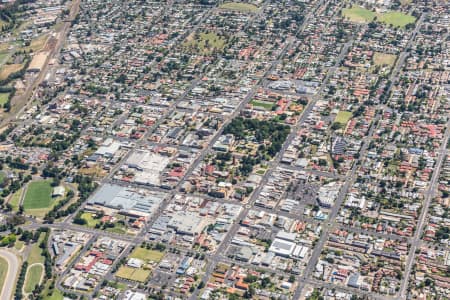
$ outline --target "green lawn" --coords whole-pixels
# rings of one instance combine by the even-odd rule
[[[4,258],[0,257],[0,291],[1,291],[3,287],[4,281],[5,280],[8,269],[8,264],[6,260]]]
[[[233,2],[229,2],[221,5],[220,6],[221,9],[235,10],[241,12],[254,12],[258,10],[258,7],[254,5],[249,3]]]
[[[267,110],[272,110],[274,106],[276,106],[277,105],[271,102],[260,101],[256,100],[253,100],[249,103],[252,105],[256,107],[261,107]]]
[[[101,223],[100,219],[94,219],[92,213],[91,213],[86,212],[81,215],[82,220],[83,219],[87,221],[86,226],[93,228],[98,224]]]
[[[118,271],[117,270],[116,276],[121,278],[139,282],[146,282],[147,279],[151,273],[151,271],[149,270],[139,269],[133,268],[126,266],[121,266]]]
[[[5,104],[8,100],[9,94],[11,93],[0,93],[0,104],[1,106]]]
[[[389,12],[382,14],[378,16],[378,20],[389,25],[391,25],[397,27],[404,27],[409,24],[415,23],[416,19],[414,16],[403,14],[405,13],[398,12],[392,11],[394,12]]]
[[[50,208],[52,201],[52,188],[50,184],[50,181],[46,180],[38,181],[29,183],[25,196],[23,205],[25,210],[30,209],[41,209]]]
[[[22,241],[17,240],[15,243],[14,248],[15,246],[15,249],[19,251],[24,247],[25,243]]]
[[[224,37],[220,36],[213,32],[199,32],[201,33],[191,34],[183,44],[183,46],[193,51],[200,51],[204,54],[208,54],[212,53],[214,49],[219,50],[217,51],[222,51],[226,44],[226,40]]]
[[[346,125],[351,118],[352,117],[352,113],[347,111],[339,111],[335,119],[335,122],[337,122],[341,124]]]
[[[346,8],[342,10],[343,16],[353,22],[362,23],[367,23],[371,21],[375,18],[376,14],[376,13],[359,6],[354,5],[352,8]]]
[[[29,255],[27,259],[28,264],[31,265],[37,263],[44,263],[45,260],[43,256],[42,255],[42,250],[39,246],[39,245],[44,238],[45,237],[45,233],[41,233],[40,237],[39,238],[37,243],[32,244],[31,249]]]
[[[9,56],[9,52],[7,51],[1,51],[0,54],[0,65],[2,65],[4,61],[5,63],[7,60],[5,59]]]
[[[164,252],[156,251],[157,250],[152,250],[140,247],[137,248],[136,247],[132,253],[131,252],[130,258],[136,258],[144,261],[147,262],[151,261],[152,262],[160,262],[164,255]]]
[[[115,227],[111,228],[106,228],[106,231],[118,234],[125,234],[127,232],[125,228],[122,226],[120,226],[116,224]]]
[[[63,294],[57,289],[56,288],[52,290],[52,294],[48,296],[46,296],[45,295],[44,300],[63,300],[64,298]]]
[[[23,189],[21,188],[12,195],[9,201],[9,204],[11,204],[13,212],[14,211],[18,211],[19,207],[20,200]]]
[[[3,183],[6,178],[6,174],[4,172],[0,171],[0,184],[4,184]],[[0,103],[1,105],[1,101]]]
[[[42,278],[43,269],[42,265],[37,264],[39,265],[34,265],[28,268],[24,287],[24,292],[28,293],[32,292],[37,284],[40,284],[41,276]]]
[[[397,27],[405,27],[406,25],[414,23],[416,20],[415,16],[408,15],[401,12],[395,11],[388,12],[384,13],[377,13],[370,10],[364,8],[360,6],[355,5],[350,8],[346,8],[342,10],[343,16],[353,22],[362,23],[368,23],[374,20],[375,16],[379,22],[380,22]]]
[[[128,285],[125,284],[117,281],[117,280],[113,281],[108,281],[107,285],[116,289],[118,289],[122,291],[124,291],[128,289]]]

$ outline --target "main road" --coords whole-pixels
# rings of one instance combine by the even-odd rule
[[[4,249],[0,249],[0,257],[4,258],[8,263],[7,273],[5,279],[3,283],[3,287],[1,288],[0,299],[5,300],[12,299],[15,284],[19,268],[19,260],[16,255]]]

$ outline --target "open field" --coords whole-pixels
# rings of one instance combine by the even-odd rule
[[[1,67],[0,74],[0,80],[3,80],[7,78],[10,74],[20,71],[23,67],[23,65],[21,64],[6,64]]]
[[[367,23],[371,21],[375,18],[376,14],[373,12],[362,7],[358,6],[352,6],[352,8],[346,8],[342,10],[342,13],[344,17],[349,19],[350,21],[360,23]]]
[[[9,94],[11,93],[0,93],[0,106],[4,105],[8,100]],[[1,178],[0,181],[1,183]]]
[[[44,47],[49,36],[48,34],[44,34],[32,40],[29,46],[25,46],[22,50],[28,51],[32,50],[30,51],[36,52],[40,50]]]
[[[41,233],[40,237],[39,238],[37,243],[32,244],[29,255],[27,259],[28,264],[31,265],[37,263],[44,263],[44,258],[42,255],[42,250],[39,246],[39,245],[45,236],[45,233]]]
[[[21,197],[23,190],[23,188],[21,188],[12,195],[8,203],[12,206],[12,210],[14,211],[18,211]]]
[[[44,300],[63,300],[64,298],[63,294],[56,288],[52,290],[52,294],[44,297]]]
[[[193,51],[200,51],[205,54],[211,53],[215,49],[219,51],[223,50],[225,46],[226,42],[225,38],[222,37],[213,32],[202,32],[197,34],[191,34],[186,40],[183,45],[185,47]]]
[[[0,171],[0,184],[4,184],[3,183],[6,178],[6,174],[4,172]],[[1,101],[0,99],[0,103],[1,105]],[[1,98],[1,93],[0,96]]]
[[[50,184],[50,181],[46,180],[36,181],[29,183],[26,192],[23,205],[25,210],[34,209],[41,209],[50,208],[52,201],[52,188]]]
[[[115,224],[115,227],[110,228],[106,228],[106,231],[109,232],[120,234],[124,234],[128,232],[127,231],[124,226],[121,226],[117,224]]]
[[[0,64],[4,63],[5,61],[6,63],[6,59],[9,55],[9,52],[5,51],[1,51],[0,49]]]
[[[261,101],[253,100],[249,103],[255,107],[261,107],[265,109],[270,111],[275,105],[274,103]]]
[[[381,66],[386,65],[390,66],[394,65],[395,61],[397,57],[396,55],[389,54],[377,52],[375,52],[373,58],[374,64],[377,66]]]
[[[25,242],[18,240],[17,240],[14,245],[15,249],[19,251],[21,251],[25,244]]]
[[[413,16],[404,14],[404,13],[394,11],[390,12],[382,13],[377,13],[364,8],[359,6],[354,5],[350,8],[346,8],[342,10],[343,16],[353,22],[360,23],[368,23],[372,21],[377,17],[377,20],[386,24],[398,27],[404,27],[409,24],[414,23],[417,19]]]
[[[405,27],[406,25],[414,23],[417,19],[413,16],[404,14],[400,12],[387,12],[389,13],[385,13],[378,16],[378,20],[389,25],[391,25],[397,27]]]
[[[81,214],[81,218],[85,220],[87,222],[86,225],[87,226],[93,228],[99,223],[100,223],[100,220],[98,219],[94,219],[92,213],[86,213],[88,212]]]
[[[230,2],[220,5],[221,10],[222,9],[235,10],[235,11],[244,12],[254,12],[258,10],[258,7],[252,4],[247,3],[235,2]]]
[[[9,22],[2,19],[0,19],[0,28],[4,27],[3,26],[8,24]]]
[[[118,271],[117,270],[116,276],[121,278],[139,282],[146,282],[146,281],[149,276],[151,272],[148,270],[133,268],[126,266],[121,266]]]
[[[136,258],[147,262],[151,261],[152,262],[160,262],[164,255],[164,253],[159,251],[147,249],[145,248],[139,247],[135,249],[134,250],[130,255],[131,258]]]
[[[8,270],[8,263],[4,258],[0,257],[0,291],[2,290],[3,286]]]
[[[37,284],[40,284],[41,279],[43,271],[43,266],[39,264],[38,264],[28,267],[28,268],[25,281],[24,290],[27,294],[28,293],[32,292]]]
[[[98,166],[92,166],[94,167],[85,168],[81,168],[79,172],[84,175],[97,177],[99,178],[105,176],[107,173],[102,167]]]
[[[351,118],[352,117],[352,113],[347,111],[339,111],[335,119],[335,122],[345,125],[346,125]]]

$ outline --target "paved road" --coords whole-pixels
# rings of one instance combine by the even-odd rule
[[[0,299],[4,300],[8,300],[12,298],[15,284],[17,276],[19,269],[19,261],[16,255],[4,249],[0,249],[0,257],[4,258],[8,263],[8,270],[6,276],[0,296]]]

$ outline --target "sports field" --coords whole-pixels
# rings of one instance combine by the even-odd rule
[[[164,253],[159,251],[147,249],[145,248],[139,247],[134,249],[130,256],[132,258],[136,258],[144,261],[147,262],[151,261],[152,262],[160,262],[164,255]]]
[[[42,275],[43,269],[42,265],[38,264],[28,267],[28,268],[25,281],[24,290],[26,293],[30,293],[34,290],[36,285],[40,283]]]
[[[118,271],[117,270],[116,276],[121,278],[139,282],[146,282],[151,272],[148,270],[146,270],[138,268],[133,268],[126,266],[121,266]]]
[[[222,9],[235,10],[235,11],[244,12],[254,12],[258,10],[258,7],[254,5],[249,3],[235,2],[230,2],[220,5],[221,10]]]
[[[353,22],[360,23],[368,23],[372,21],[377,17],[377,20],[383,23],[397,27],[405,27],[406,25],[414,23],[416,20],[415,16],[408,15],[401,12],[394,11],[383,13],[377,13],[373,11],[364,8],[360,6],[355,5],[350,8],[346,8],[342,10],[343,16]]]
[[[375,18],[376,14],[373,12],[362,7],[354,5],[350,8],[344,8],[342,12],[344,17],[349,19],[350,21],[360,23],[367,23],[371,21]]]
[[[255,107],[261,107],[265,109],[266,110],[272,110],[272,109],[275,105],[274,103],[262,101],[254,100],[253,100],[249,103]]]
[[[404,27],[409,24],[415,23],[416,19],[414,16],[404,14],[400,12],[386,12],[388,13],[381,14],[378,16],[378,20],[389,25],[391,25],[397,27]]]
[[[52,188],[49,180],[42,180],[40,181],[36,181],[29,183],[24,197],[23,206],[26,212],[38,216],[42,216],[50,209],[54,202],[52,198]]]

